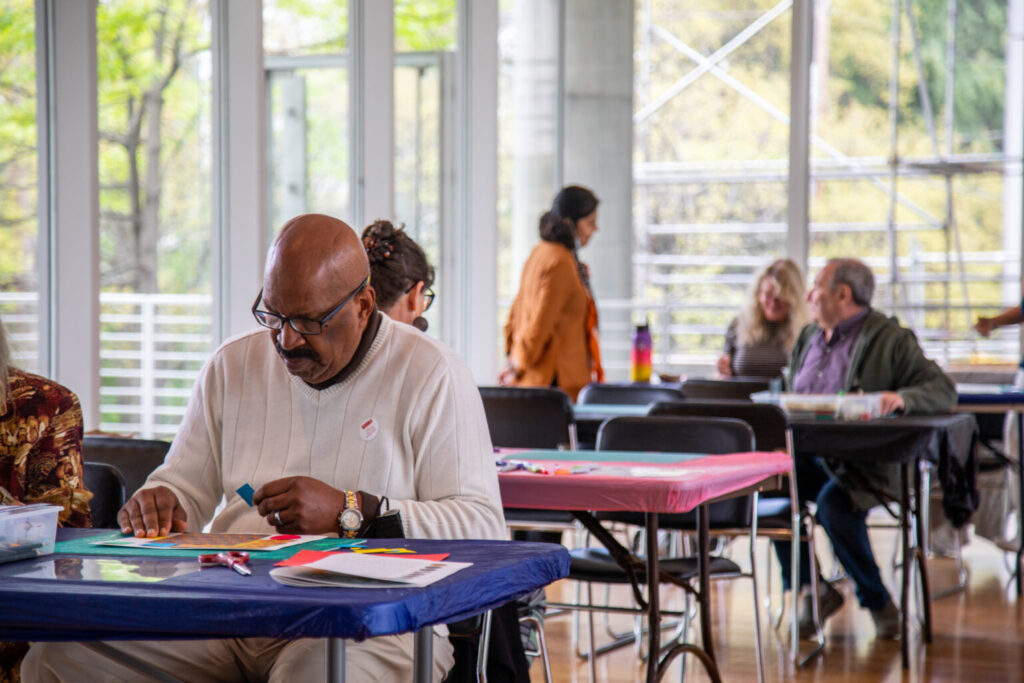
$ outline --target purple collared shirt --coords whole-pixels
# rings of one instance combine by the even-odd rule
[[[844,382],[849,366],[854,343],[862,328],[870,308],[839,323],[834,329],[830,340],[826,341],[824,331],[819,331],[812,340],[801,367],[793,382],[793,391],[797,393],[823,393],[830,394],[845,389]]]

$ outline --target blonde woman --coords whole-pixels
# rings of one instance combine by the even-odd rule
[[[800,269],[791,259],[778,259],[760,273],[754,284],[748,305],[730,324],[726,332],[725,353],[718,359],[717,370],[721,377],[745,376],[774,378],[779,377],[799,332],[808,319],[805,297],[805,279]]]

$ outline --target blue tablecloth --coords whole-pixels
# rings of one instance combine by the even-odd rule
[[[456,621],[502,604],[567,575],[570,560],[567,551],[558,545],[493,541],[458,541],[390,539],[368,541],[369,547],[407,547],[421,553],[450,553],[449,560],[473,562],[472,566],[425,588],[299,588],[280,585],[268,576],[274,562],[253,557],[250,564],[254,576],[245,577],[219,566],[148,584],[93,581],[75,577],[75,555],[48,556],[1,566],[0,574],[0,640],[186,639],[238,637],[336,637],[359,640],[369,637],[415,631],[429,625]],[[12,577],[10,573],[55,561],[59,559],[59,579]],[[90,530],[60,529],[58,539],[94,532]],[[165,558],[166,562],[181,562],[181,558]]]

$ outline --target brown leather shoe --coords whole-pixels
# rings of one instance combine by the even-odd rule
[[[891,600],[879,610],[871,610],[871,615],[875,624],[876,634],[876,638],[892,640],[900,638],[900,615],[899,610]]]
[[[844,603],[844,595],[823,579],[818,582],[820,595],[819,604],[819,615],[822,627],[823,627],[827,619],[840,609]],[[808,594],[803,596],[799,618],[799,637],[804,640],[814,638],[816,633],[813,615],[812,595]]]

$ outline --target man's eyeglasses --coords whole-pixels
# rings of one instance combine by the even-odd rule
[[[423,312],[426,312],[431,306],[436,296],[432,288],[425,288],[422,293],[424,297],[424,305]],[[413,290],[420,281],[415,281],[410,287],[406,289],[404,293],[407,294]]]
[[[300,334],[311,336],[321,334],[323,326],[333,317],[352,299],[369,284],[370,277],[368,275],[356,289],[347,296],[336,306],[322,318],[318,320],[300,317],[289,317],[268,311],[258,309],[263,293],[262,288],[252,307],[252,314],[259,324],[270,329],[281,330],[286,322],[292,329]]]

